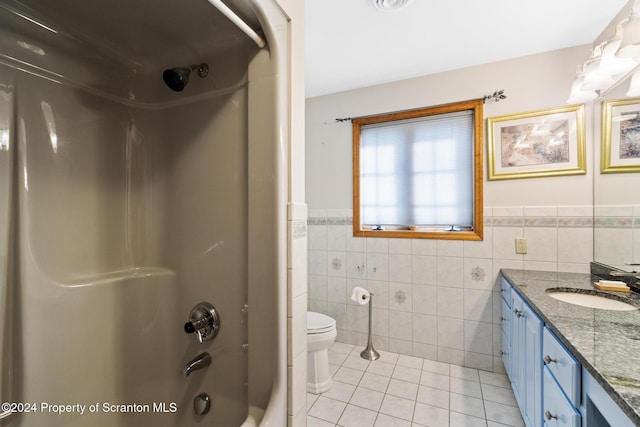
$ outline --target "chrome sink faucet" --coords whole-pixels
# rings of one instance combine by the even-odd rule
[[[197,370],[202,369],[210,365],[212,361],[210,354],[206,352],[203,352],[187,363],[183,370],[183,376],[186,378],[193,372]]]

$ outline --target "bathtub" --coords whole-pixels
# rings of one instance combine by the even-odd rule
[[[267,48],[259,48],[205,1],[116,1],[101,5],[71,0],[46,5],[37,0],[1,0],[0,5],[0,314],[0,401],[14,403],[0,412],[0,426],[286,426],[286,290],[287,118],[285,56],[287,39],[286,18],[272,0],[239,0],[231,4],[267,39]],[[183,330],[193,307],[200,302],[213,303],[221,316],[218,336],[203,343]],[[163,85],[162,69],[208,62],[211,73],[203,79],[192,73],[184,90],[176,93]],[[184,364],[203,351],[211,355],[212,365],[183,376]],[[206,414],[196,413],[194,399],[204,392],[212,403]]]

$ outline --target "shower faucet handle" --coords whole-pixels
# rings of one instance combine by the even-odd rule
[[[200,343],[214,338],[218,334],[220,327],[220,317],[218,312],[214,306],[207,302],[201,302],[195,306],[191,311],[189,321],[184,324],[184,329],[186,333],[195,333]]]

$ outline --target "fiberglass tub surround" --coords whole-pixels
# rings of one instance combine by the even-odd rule
[[[265,269],[248,258],[249,252],[276,253],[277,239],[265,240],[249,233],[249,225],[273,230],[276,214],[275,155],[252,158],[251,126],[268,130],[261,137],[259,150],[268,153],[277,147],[271,125],[262,122],[276,119],[275,112],[258,119],[249,116],[252,109],[274,110],[275,101],[251,94],[275,92],[275,62],[206,1],[118,1],[102,4],[67,0],[53,4],[30,0],[0,2],[0,213],[2,333],[1,401],[78,405],[66,415],[43,412],[11,415],[0,423],[13,426],[130,426],[240,425],[245,420],[250,406],[266,407],[277,370],[277,349],[256,348],[268,354],[259,383],[249,385],[252,375],[247,349],[250,333],[251,276],[260,276],[262,286],[277,294],[277,258]],[[182,330],[192,308],[201,301],[214,304],[219,314],[221,326],[216,338],[202,342]],[[194,70],[182,92],[172,91],[163,83],[162,70],[208,63],[210,73],[201,79]],[[213,406],[205,418],[194,414],[194,397],[206,392]],[[256,182],[273,183],[271,198],[256,202],[250,198]],[[183,376],[186,364],[204,351],[210,354],[212,363]],[[277,343],[276,320],[261,317],[261,332]],[[249,2],[235,2],[237,8],[258,23]],[[89,412],[89,406],[99,403],[98,411]],[[257,208],[262,214],[257,218],[249,213]]]

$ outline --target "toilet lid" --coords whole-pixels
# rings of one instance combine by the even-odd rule
[[[335,319],[321,313],[313,312],[307,312],[307,329],[308,333],[314,333],[325,332],[326,330],[330,330],[334,328],[336,323]]]

